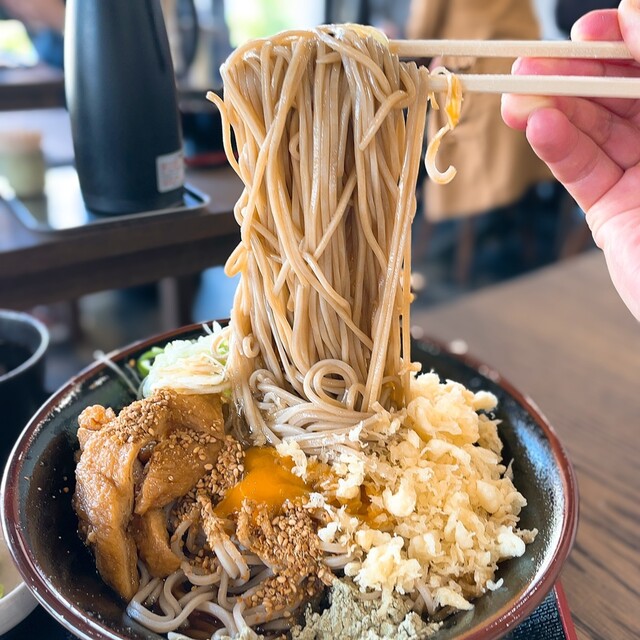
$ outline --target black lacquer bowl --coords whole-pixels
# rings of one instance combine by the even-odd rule
[[[83,407],[97,403],[117,409],[132,401],[131,392],[120,378],[102,363],[97,363],[80,373],[48,400],[28,424],[12,452],[2,483],[3,524],[6,538],[23,578],[41,603],[58,621],[81,638],[159,638],[126,616],[124,603],[101,581],[91,557],[76,534],[77,520],[70,504],[74,489],[74,453],[78,447],[76,436],[77,418]],[[565,452],[552,429],[534,405],[487,366],[453,355],[437,344],[422,340],[413,344],[412,359],[423,363],[423,370],[435,370],[441,377],[459,381],[473,390],[487,389],[499,398],[497,417],[502,420],[499,430],[504,446],[504,461],[513,460],[514,483],[529,502],[521,515],[520,527],[538,529],[539,533],[523,557],[507,561],[501,565],[498,576],[504,579],[503,587],[478,599],[474,609],[451,616],[434,640],[492,640],[503,636],[534,610],[551,589],[572,546],[577,524],[578,501],[575,477]],[[200,325],[194,325],[132,345],[109,356],[115,363],[124,363],[151,348],[177,338],[194,338],[203,333]]]

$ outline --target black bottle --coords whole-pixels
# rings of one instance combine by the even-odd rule
[[[106,214],[120,214],[169,208],[181,204],[184,179],[182,144],[175,80],[169,45],[159,0],[68,0],[65,33],[65,80],[68,108],[70,113],[77,171],[85,203],[90,210]]]

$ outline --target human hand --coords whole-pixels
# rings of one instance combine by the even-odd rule
[[[586,218],[597,244],[604,252],[613,283],[634,316],[640,321],[640,100],[571,98],[567,97],[535,97],[504,95],[502,103],[502,115],[508,126],[526,131],[527,138],[537,155],[548,164],[555,176],[566,188],[586,214]],[[545,59],[517,59],[512,70],[514,74],[617,76],[640,78],[640,0],[622,0],[618,9],[591,12],[575,23],[571,34],[572,40],[624,40],[636,61],[612,61]]]

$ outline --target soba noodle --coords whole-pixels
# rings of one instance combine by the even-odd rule
[[[227,275],[242,274],[232,309],[229,365],[235,401],[255,443],[278,443],[284,435],[317,444],[309,432],[322,432],[323,444],[360,421],[375,421],[377,410],[403,406],[411,368],[409,342],[410,266],[410,228],[415,209],[415,194],[429,94],[427,68],[401,63],[380,40],[361,28],[330,26],[308,31],[286,32],[267,40],[252,41],[235,51],[223,67],[224,102],[212,94],[226,124],[226,151],[246,187],[234,210],[243,239],[226,265]],[[239,154],[237,163],[234,158],[228,126],[233,127]],[[432,171],[439,176],[431,153]]]

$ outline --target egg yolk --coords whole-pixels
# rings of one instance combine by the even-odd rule
[[[244,463],[245,472],[243,478],[227,492],[226,496],[217,504],[214,510],[220,517],[227,517],[233,513],[239,511],[244,501],[249,500],[265,506],[272,512],[277,512],[286,500],[291,500],[308,495],[310,491],[302,479],[292,473],[293,463],[291,459],[280,456],[273,447],[252,447],[246,451]]]
[[[461,112],[462,95],[461,84],[459,78],[453,74],[450,78],[451,86],[451,91],[447,98],[447,102],[445,107],[445,111],[448,116],[450,127],[453,128],[458,124]]]

